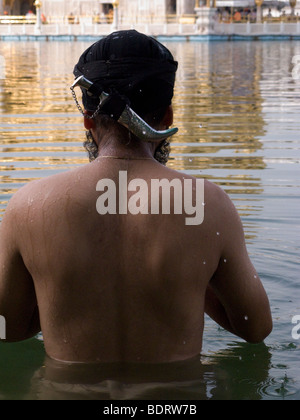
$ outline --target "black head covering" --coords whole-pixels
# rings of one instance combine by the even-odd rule
[[[134,30],[115,32],[95,43],[83,53],[74,69],[74,74],[76,78],[83,75],[107,93],[116,91],[129,99],[131,108],[142,117],[150,112],[171,104],[174,91],[175,78],[178,65],[169,50],[153,38],[149,37]],[[99,102],[99,97],[93,96],[83,89],[83,103],[86,110],[93,112],[97,109]]]

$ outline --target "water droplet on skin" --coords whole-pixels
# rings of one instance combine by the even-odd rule
[[[217,236],[220,236],[220,232],[217,232]]]
[[[254,275],[254,278],[257,279],[257,275]]]
[[[227,259],[222,260],[225,262],[223,263],[227,263]]]
[[[249,320],[247,319],[249,319],[247,315],[243,318],[247,321]]]
[[[203,265],[206,265],[206,261],[203,261]]]

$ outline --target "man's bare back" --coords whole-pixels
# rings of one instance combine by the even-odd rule
[[[155,178],[182,179],[187,176],[164,167],[153,160],[129,160],[99,159],[93,163],[72,171],[30,184],[15,195],[7,212],[1,230],[1,251],[5,245],[8,253],[12,250],[8,245],[14,239],[15,250],[20,252],[19,265],[22,259],[34,284],[47,355],[58,360],[78,362],[105,361],[142,361],[159,362],[183,360],[201,353],[206,289],[213,277],[223,276],[221,288],[233,288],[236,280],[228,276],[239,276],[239,265],[245,278],[238,279],[237,284],[251,282],[255,286],[259,279],[244,250],[244,241],[238,218],[234,208],[226,194],[213,184],[205,182],[205,215],[203,224],[196,226],[185,226],[185,215],[99,215],[96,209],[96,201],[100,194],[96,190],[97,181],[107,177],[118,183],[119,171],[127,171],[129,179],[140,178],[150,181]],[[15,326],[8,323],[7,328],[12,340],[22,338],[18,334],[29,329],[34,307],[32,295],[26,303],[18,293],[8,303],[8,314],[12,307],[22,315]],[[254,326],[259,316],[257,305],[252,305],[251,296],[243,297],[232,291],[229,298],[239,300],[244,297],[246,304],[237,321],[238,327],[245,330],[245,337],[251,336],[252,313]],[[255,292],[264,300],[263,289]],[[10,281],[26,281],[21,276]]]

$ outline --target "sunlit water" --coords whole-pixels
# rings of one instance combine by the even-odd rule
[[[170,164],[172,168],[212,180],[229,193],[243,220],[249,252],[269,295],[274,321],[274,331],[263,345],[249,345],[217,327],[213,321],[207,319],[204,336],[203,360],[204,366],[203,387],[195,385],[184,397],[194,399],[300,399],[300,341],[292,337],[292,316],[300,315],[299,270],[300,196],[300,82],[292,78],[292,57],[300,53],[300,42],[172,43],[168,45],[180,63],[174,104],[176,124],[181,130],[174,140]],[[6,78],[0,81],[0,127],[1,133],[0,156],[0,216],[2,217],[8,201],[17,190],[29,181],[64,171],[88,163],[81,145],[84,132],[81,119],[70,94],[69,86],[73,80],[72,71],[75,61],[90,43],[21,43],[6,42],[0,44],[0,53],[6,60]],[[0,345],[0,399],[39,398],[38,392],[30,394],[31,381],[44,361],[43,342],[37,338],[24,343]],[[177,394],[160,389],[160,398],[177,398]]]

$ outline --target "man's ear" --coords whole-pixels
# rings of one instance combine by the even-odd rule
[[[168,128],[173,125],[174,118],[174,114],[172,105],[169,105],[167,109],[164,117],[162,121],[162,123],[164,126]]]
[[[88,118],[87,116],[88,114],[86,113],[84,117],[84,126],[87,130],[91,131],[89,130],[95,129],[96,126],[95,123],[94,119]]]

